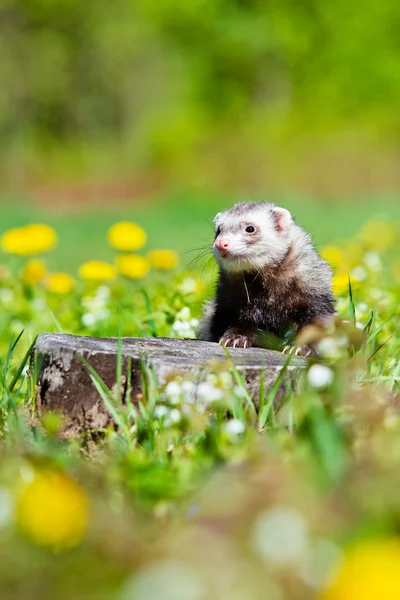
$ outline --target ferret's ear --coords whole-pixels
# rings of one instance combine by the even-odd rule
[[[218,224],[221,214],[223,213],[219,212],[215,217],[213,223],[214,221],[215,228],[219,227],[218,226]]]
[[[274,207],[272,211],[273,219],[274,217],[275,226],[278,231],[286,231],[292,222],[292,217],[290,212],[286,209],[279,207]]]

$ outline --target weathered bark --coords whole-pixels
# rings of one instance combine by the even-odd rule
[[[117,338],[96,338],[50,333],[44,333],[38,336],[31,361],[38,361],[37,404],[39,412],[45,410],[61,412],[64,417],[64,436],[69,437],[104,428],[113,423],[112,418],[92,382],[87,368],[79,357],[83,357],[95,370],[109,389],[117,391],[117,361],[118,345]],[[143,365],[152,369],[158,384],[163,385],[175,374],[193,374],[197,382],[218,365],[225,363],[228,370],[233,370],[222,349],[218,344],[194,340],[183,340],[164,338],[122,338],[122,371],[120,397],[126,402],[127,369],[130,364],[132,397],[133,403],[142,392],[142,375]],[[276,380],[286,359],[280,352],[255,348],[244,349],[229,349],[230,356],[241,375],[245,377],[247,387],[257,406],[260,389],[260,380],[264,378],[264,388],[267,392]],[[304,365],[304,361],[294,356],[283,381],[295,382]]]

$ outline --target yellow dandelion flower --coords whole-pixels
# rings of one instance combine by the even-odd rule
[[[124,221],[116,223],[109,228],[107,235],[108,243],[114,248],[120,251],[126,252],[138,250],[145,246],[147,239],[147,234],[140,226],[132,222]]]
[[[147,256],[150,264],[153,268],[163,270],[169,270],[174,269],[178,266],[179,262],[179,255],[173,250],[169,250],[153,250],[148,253]]]
[[[22,277],[25,282],[32,285],[38,283],[43,280],[47,272],[46,265],[40,260],[36,259],[32,259],[27,261],[25,265],[22,273]]]
[[[336,268],[343,264],[345,260],[345,256],[343,250],[337,246],[329,245],[322,248],[321,253],[322,258],[328,262],[332,268]]]
[[[36,473],[34,479],[21,490],[18,498],[16,516],[20,530],[35,543],[39,545],[57,549],[69,549],[78,545],[84,537],[88,516],[88,503],[86,495],[79,485],[68,476],[60,472],[48,470]]]
[[[74,280],[69,274],[62,272],[56,272],[49,275],[46,279],[46,288],[50,291],[59,294],[64,295],[69,293],[73,290],[74,286]]]
[[[4,252],[23,256],[36,255],[47,251],[54,247],[57,243],[57,234],[53,228],[44,224],[32,224],[24,227],[11,229],[5,232],[1,238],[1,246]]]
[[[359,545],[349,552],[333,581],[319,597],[320,600],[398,600],[400,596],[400,579],[399,575],[400,553],[400,541],[397,537],[389,539],[373,541]]]
[[[117,271],[122,275],[128,278],[135,279],[140,279],[144,277],[148,274],[150,267],[148,261],[143,257],[139,255],[133,254],[126,255],[121,255],[117,257],[116,261]]]
[[[364,225],[360,233],[360,238],[368,248],[378,250],[383,250],[391,246],[395,238],[395,229],[393,225],[385,221],[370,221]]]
[[[334,276],[332,281],[333,291],[336,294],[340,294],[343,292],[348,290],[348,287],[349,277],[347,273],[339,273]]]
[[[113,265],[106,262],[95,260],[84,262],[79,268],[79,275],[82,279],[89,280],[102,281],[106,281],[114,279],[116,274]]]

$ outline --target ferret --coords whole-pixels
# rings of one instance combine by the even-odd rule
[[[227,347],[242,347],[259,346],[265,333],[273,334],[282,340],[288,339],[288,332],[297,332],[303,327],[326,319],[335,313],[335,303],[331,286],[331,271],[329,266],[318,254],[311,241],[311,237],[294,220],[289,211],[270,202],[242,202],[225,211],[217,214],[214,220],[215,234],[213,253],[219,267],[219,275],[214,298],[205,305],[199,332],[199,339],[219,343]]]

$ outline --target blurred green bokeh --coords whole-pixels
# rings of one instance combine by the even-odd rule
[[[303,0],[189,0],[124,0],[85,2],[78,0],[3,0],[0,7],[0,184],[7,184],[69,178],[135,176],[140,174],[158,182],[184,181],[199,184],[219,183],[260,189],[271,183],[285,188],[287,179],[299,187],[321,178],[321,170],[331,171],[332,181],[344,179],[345,188],[365,188],[368,184],[363,175],[369,167],[360,168],[360,156],[366,156],[376,166],[371,176],[375,186],[393,187],[399,183],[395,166],[400,129],[400,38],[398,31],[400,4],[394,0],[383,3],[367,0],[360,6],[349,1]],[[329,160],[320,159],[323,148]],[[384,152],[384,160],[377,155],[377,150]]]

